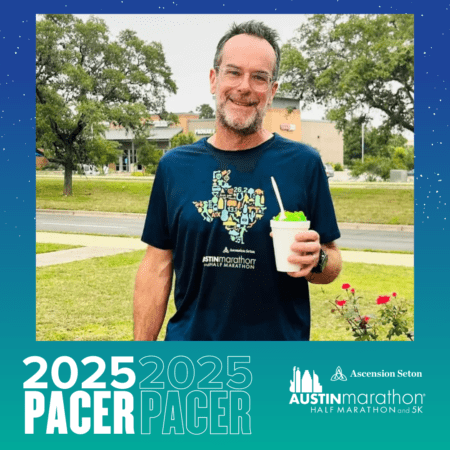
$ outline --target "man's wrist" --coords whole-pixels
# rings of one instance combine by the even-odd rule
[[[328,262],[328,254],[321,248],[319,253],[319,257],[316,266],[312,268],[311,273],[322,273],[324,270]]]

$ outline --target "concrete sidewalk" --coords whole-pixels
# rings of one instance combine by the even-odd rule
[[[78,234],[67,234],[59,233],[37,232],[36,237],[37,243],[50,243],[76,245],[80,245],[84,248],[65,250],[41,254],[36,255],[36,265],[37,267],[64,263],[96,257],[99,257],[128,252],[136,250],[145,250],[147,245],[137,238],[110,237],[104,236],[94,236]],[[412,267],[414,266],[414,255],[410,254],[383,253],[377,252],[342,251],[342,257],[344,262],[354,262],[370,264],[376,264]]]

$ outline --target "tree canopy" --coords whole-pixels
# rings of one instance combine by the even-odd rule
[[[137,156],[137,163],[143,165],[146,173],[155,173],[159,160],[164,152],[156,146],[157,145],[147,139],[148,138],[144,135],[138,137],[135,141]]]
[[[171,140],[171,148],[173,148],[184,145],[188,145],[194,143],[197,139],[194,133],[192,132],[188,132],[187,134],[181,133],[178,134],[174,136]]]
[[[392,133],[391,128],[385,127],[373,128],[369,126],[365,127],[364,140],[364,163],[362,160],[362,127],[363,118],[354,118],[346,124],[344,131],[344,163],[351,167],[352,176],[367,175],[369,180],[379,177],[384,180],[390,179],[390,171],[394,169],[409,170],[414,169],[414,148],[407,146],[407,140],[403,135]]]
[[[387,127],[382,127],[374,128],[366,125],[364,136],[364,153],[365,157],[372,156],[389,157],[395,147],[406,147],[407,140],[403,135],[392,133],[391,129]],[[362,156],[362,128],[363,118],[354,118],[346,123],[344,130],[344,163],[350,165],[356,160],[360,160]]]
[[[163,112],[166,93],[176,93],[176,85],[173,80],[160,43],[147,43],[138,38],[135,31],[123,30],[115,41],[110,40],[107,27],[103,20],[92,16],[85,22],[71,15],[55,15],[49,14],[36,22],[36,147],[43,149],[48,160],[63,165],[65,170],[64,194],[72,195],[72,172],[78,164],[103,164],[116,161],[119,144],[105,140],[103,133],[110,123],[133,130],[137,138],[148,133],[144,118],[149,117],[151,113]]]
[[[346,122],[354,115],[370,114],[373,109],[382,112],[385,118],[384,125],[414,131],[414,15],[325,15],[312,15],[297,31],[297,36],[282,48],[281,67],[282,82],[280,90],[293,94],[301,100],[306,107],[314,103],[326,106],[328,113],[326,117],[337,122],[337,127],[343,131]]]
[[[196,108],[196,110],[199,114],[199,118],[201,119],[206,118],[215,118],[215,113],[212,107],[208,104],[202,104]]]

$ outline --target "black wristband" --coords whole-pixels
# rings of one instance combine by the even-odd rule
[[[321,248],[320,250],[318,263],[311,271],[311,273],[322,273],[326,266],[328,261],[328,256],[326,252]]]

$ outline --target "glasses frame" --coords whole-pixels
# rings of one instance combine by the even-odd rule
[[[254,91],[261,93],[265,93],[269,91],[270,87],[273,83],[274,81],[274,77],[270,76],[269,77],[269,82],[266,89],[262,91],[259,90],[254,88],[251,82],[249,83]],[[226,67],[215,66],[215,69],[217,73],[221,72],[226,69],[224,68]],[[238,84],[233,84],[227,83],[234,87],[238,86],[242,83],[242,79]],[[252,72],[250,75],[250,81],[252,78],[253,74],[257,73],[259,72]],[[241,69],[237,68],[235,69],[242,72]]]

